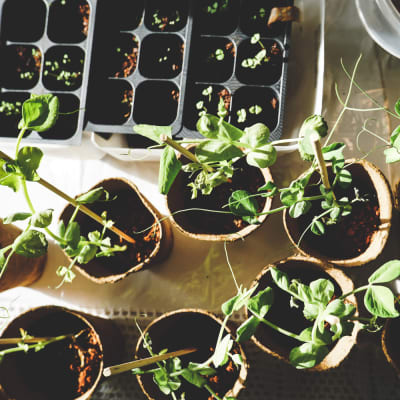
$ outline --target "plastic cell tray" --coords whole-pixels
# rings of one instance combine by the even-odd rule
[[[2,68],[0,86],[0,139],[17,135],[18,105],[32,93],[52,92],[60,96],[62,112],[78,110],[75,114],[61,115],[58,123],[50,132],[29,134],[28,140],[72,144],[79,143],[83,129],[97,133],[125,135],[130,147],[143,148],[153,143],[134,133],[133,126],[141,123],[172,126],[172,132],[175,138],[192,138],[201,137],[194,127],[201,111],[216,114],[220,96],[224,99],[228,121],[242,128],[257,122],[264,122],[272,130],[271,139],[278,139],[282,134],[284,119],[284,106],[289,48],[290,23],[275,23],[271,29],[266,26],[272,7],[290,5],[292,1],[272,0],[238,0],[220,1],[223,11],[212,12],[215,1],[204,0],[0,0]],[[242,67],[243,60],[254,57],[264,46],[270,61],[254,69]],[[87,5],[90,12],[86,27],[77,20],[76,9]],[[260,33],[260,43],[250,43],[253,33]],[[21,51],[26,53],[22,61],[22,67],[16,64]],[[244,123],[237,115],[247,113]],[[11,103],[17,106],[9,109]]]
[[[37,94],[50,93],[56,94],[60,100],[60,112],[68,115],[61,115],[53,129],[42,133],[28,132],[24,135],[29,141],[45,143],[72,144],[80,143],[84,122],[84,112],[86,101],[88,75],[90,63],[96,1],[87,0],[0,0],[0,19],[1,23],[0,38],[0,140],[17,137],[18,131],[17,124],[21,117],[21,103],[29,97],[31,93]]]

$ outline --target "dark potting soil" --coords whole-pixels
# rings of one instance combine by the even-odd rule
[[[189,181],[189,175],[182,172],[173,185],[173,190],[179,194],[179,200],[171,198],[169,201],[170,212],[174,211],[195,208],[223,211],[227,211],[230,209],[221,207],[227,204],[230,196],[236,190],[245,190],[252,194],[256,193],[258,188],[265,183],[264,177],[259,169],[254,167],[248,166],[245,159],[241,159],[234,164],[235,171],[231,180],[214,188],[210,195],[203,195],[199,192],[196,199],[191,199],[192,192],[188,185]],[[176,222],[186,230],[193,233],[214,234],[225,234],[237,232],[249,225],[239,217],[234,216],[230,214],[220,214],[201,211],[187,211],[174,216]],[[257,197],[258,207],[258,211],[262,210],[265,204],[265,198]]]
[[[89,25],[90,8],[88,2],[85,0],[70,0],[63,2],[59,0],[52,3],[49,10],[48,27],[48,35],[51,40],[57,43],[77,43],[82,41],[87,37]]]
[[[386,345],[388,353],[392,359],[398,369],[400,369],[400,348],[398,344],[398,339],[400,336],[400,321],[397,317],[392,319],[388,320],[388,324],[386,336]]]
[[[210,317],[204,314],[192,312],[185,312],[174,314],[161,320],[149,329],[149,336],[152,342],[152,349],[156,354],[163,349],[171,351],[194,347],[198,350],[193,353],[180,357],[183,366],[185,366],[190,362],[201,363],[209,359],[213,353],[220,328],[220,325]],[[207,377],[209,386],[222,398],[226,392],[232,388],[239,375],[238,369],[230,362],[224,366],[217,368],[217,375]],[[195,400],[205,400],[211,399],[209,392],[203,388],[199,388],[187,382],[182,378],[182,385],[178,392],[178,399],[183,391],[186,399]],[[164,399],[170,399],[170,396],[164,395],[154,383],[151,375],[142,375],[141,378],[147,392],[154,398],[159,400]],[[139,357],[149,357],[148,351],[141,346],[139,353]],[[235,341],[231,353],[240,353],[239,347]]]
[[[89,330],[86,324],[75,316],[64,313],[53,313],[37,321],[26,329],[31,336],[55,336],[79,332],[84,329],[88,329],[75,339],[68,339],[50,344],[38,352],[30,351],[28,355],[21,355],[19,360],[18,367],[20,375],[24,377],[24,384],[28,385],[35,391],[43,394],[43,399],[71,400],[85,393],[94,383],[98,377],[102,355],[98,341],[93,331]]]
[[[353,167],[361,179],[356,179],[353,174],[353,182],[359,192],[359,196],[367,200],[353,203],[351,214],[340,219],[338,223],[326,226],[324,235],[314,235],[309,229],[304,236],[299,246],[315,249],[324,256],[334,259],[350,259],[356,257],[365,251],[370,244],[373,234],[379,229],[380,221],[380,212],[376,193],[371,182],[367,180],[365,171],[361,169],[358,165],[354,164]],[[320,215],[323,211],[319,202],[313,202],[312,207],[308,213],[298,219],[299,227],[299,232],[304,232],[310,224],[314,216]],[[337,198],[347,197],[352,201],[355,197],[354,187],[350,189],[342,189],[338,188],[334,190]],[[319,191],[317,187],[309,193]]]
[[[273,281],[270,272],[267,272],[260,280],[257,288],[255,294],[269,286],[273,289],[274,299],[274,303],[267,315],[266,319],[279,327],[287,330],[293,333],[298,334],[307,327],[312,326],[312,322],[308,321],[303,314],[303,306],[301,301],[298,308],[292,307],[290,305],[291,296],[287,293],[279,288]],[[334,284],[336,297],[342,294],[340,286],[326,273],[312,265],[300,260],[292,260],[283,264],[277,265],[278,269],[288,274],[290,280],[294,279],[298,279],[303,283],[308,285],[311,281],[322,278],[328,279]],[[302,344],[302,342],[278,332],[264,324],[260,324],[256,332],[255,336],[260,343],[279,354],[288,358],[291,349]]]
[[[392,2],[398,11],[399,13],[400,11],[400,0],[392,0]]]
[[[36,46],[20,45],[10,45],[1,49],[1,57],[3,61],[1,67],[1,72],[2,80],[1,85],[6,88],[13,89],[29,89],[34,87],[38,82],[42,56],[40,51]]]
[[[155,223],[155,218],[144,206],[137,195],[133,190],[125,189],[116,193],[110,193],[110,198],[117,197],[109,202],[100,202],[88,206],[99,215],[105,210],[107,213],[107,219],[113,220],[115,226],[132,237],[137,242],[134,244],[128,243],[112,232],[107,230],[106,236],[109,236],[113,245],[127,245],[127,249],[123,252],[118,252],[114,255],[110,257],[106,257],[96,258],[96,263],[101,265],[108,271],[110,275],[115,274],[123,273],[140,263],[145,261],[153,251],[156,245],[160,240],[160,229],[158,225],[153,226],[150,230],[140,234],[134,233],[145,229],[151,226]],[[98,223],[80,212],[78,219],[81,229],[81,234],[85,236],[90,232],[97,230],[101,231],[102,226]],[[91,263],[90,263],[80,266],[87,271]]]

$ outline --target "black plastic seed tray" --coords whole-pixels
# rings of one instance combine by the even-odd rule
[[[278,0],[144,0],[140,1],[118,0],[98,0],[86,118],[86,129],[95,132],[126,134],[130,147],[146,147],[151,143],[133,132],[133,125],[141,123],[172,126],[172,134],[178,138],[191,138],[200,136],[194,128],[200,112],[216,114],[219,100],[222,96],[228,113],[227,120],[241,128],[257,122],[264,122],[272,132],[271,139],[278,139],[282,133],[284,117],[284,105],[287,74],[287,60],[289,49],[290,23],[277,23],[268,28],[267,23],[272,7],[292,5],[292,1]],[[259,40],[250,40],[255,32],[260,34]]]
[[[25,135],[29,141],[47,143],[76,144],[80,142],[84,122],[84,118],[94,26],[94,17],[96,13],[96,0],[0,0],[0,19],[1,23],[0,42],[0,140],[17,137],[17,124],[21,117],[21,105],[31,94],[54,93],[60,98],[60,113],[74,113],[60,116],[56,124],[51,130],[41,133],[29,132]]]

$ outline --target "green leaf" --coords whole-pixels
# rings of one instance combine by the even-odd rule
[[[203,163],[210,162],[229,160],[239,157],[243,156],[243,153],[240,149],[226,141],[214,140],[205,140],[196,146],[195,153],[199,161]]]
[[[331,338],[328,331],[324,330],[323,332],[320,332],[318,328],[316,331],[316,336],[313,342],[312,335],[313,327],[311,326],[306,328],[299,334],[299,338],[303,341],[306,342],[312,342],[316,345],[321,346],[329,344],[332,342]]]
[[[182,163],[177,159],[174,149],[168,146],[163,149],[160,161],[159,178],[158,184],[160,193],[166,195],[169,191],[176,177],[180,171],[182,167]]]
[[[400,315],[394,307],[394,303],[395,299],[393,294],[390,289],[384,286],[370,286],[367,290],[364,297],[364,302],[365,306],[369,312],[373,315],[383,318],[394,318]]]
[[[310,283],[310,287],[313,299],[315,299],[325,305],[327,305],[330,300],[331,300],[334,293],[334,286],[332,282],[330,280],[326,279],[320,279],[313,281]]]
[[[386,158],[386,163],[394,163],[400,161],[400,153],[397,149],[393,148],[389,148],[384,150],[384,154]]]
[[[335,316],[339,317],[343,317],[346,314],[347,310],[346,306],[343,302],[343,300],[337,299],[335,299],[326,306],[325,312],[326,314]]]
[[[40,228],[44,228],[50,225],[52,221],[52,217],[53,209],[47,209],[45,210],[37,213],[32,216],[31,220],[31,224],[36,227]]]
[[[396,103],[394,108],[396,113],[400,116],[400,99],[398,99]]]
[[[253,312],[260,317],[264,318],[272,306],[274,301],[274,297],[273,288],[268,287],[263,290],[259,292],[253,297],[248,301],[247,306],[248,309]]]
[[[290,281],[288,275],[277,268],[273,267],[274,268],[270,268],[271,275],[276,285],[283,290],[287,292],[289,291],[290,283]]]
[[[217,372],[214,368],[207,366],[203,366],[203,364],[202,364],[191,362],[190,361],[187,367],[189,370],[198,372],[200,374],[205,376],[212,375],[216,374]]]
[[[263,197],[271,197],[275,195],[278,191],[278,189],[276,185],[273,182],[269,181],[266,184],[258,188],[257,192],[264,192],[259,194]]]
[[[242,130],[232,125],[216,116],[210,114],[206,114],[201,116],[196,125],[197,130],[205,137],[209,139],[218,139],[230,142],[233,141],[238,141],[245,134]]]
[[[80,240],[80,227],[78,223],[74,221],[70,223],[69,223],[66,229],[65,233],[64,238],[70,247],[75,248],[78,244]]]
[[[182,370],[181,375],[184,379],[195,386],[201,388],[208,383],[207,379],[202,376],[197,372],[189,369],[190,368],[186,368]]]
[[[312,223],[311,228],[310,228],[312,232],[313,233],[317,235],[323,235],[325,232],[325,227],[323,223],[319,220],[314,220]]]
[[[32,94],[30,99],[25,101],[22,106],[22,120],[20,123],[20,127],[24,127],[31,130],[34,130],[38,132],[42,132],[47,130],[54,126],[57,120],[59,112],[59,102],[58,97],[52,94],[38,95]]]
[[[257,123],[249,127],[245,128],[244,135],[240,138],[240,142],[248,146],[253,150],[257,149],[268,144],[268,140],[270,135],[270,130],[265,124],[261,123]]]
[[[237,294],[237,295],[223,303],[221,307],[222,311],[225,314],[223,315],[230,316],[234,311],[235,305],[240,296],[240,294]]]
[[[83,194],[76,198],[76,201],[81,204],[91,204],[97,201],[104,195],[105,195],[107,201],[109,196],[107,191],[102,187],[98,187],[98,188],[93,189],[88,192]]]
[[[380,267],[369,277],[368,282],[372,284],[373,283],[383,283],[390,282],[396,279],[400,276],[400,260],[392,260],[387,262]]]
[[[17,157],[17,161],[21,171],[25,177],[26,180],[31,181],[38,181],[40,178],[36,171],[40,164],[43,154],[41,150],[37,147],[33,147],[25,146],[19,150]]]
[[[64,220],[60,220],[58,224],[58,234],[61,238],[65,238],[64,237],[66,230],[65,225],[63,221]]]
[[[277,157],[277,153],[275,148],[271,144],[267,144],[260,147],[248,153],[246,157],[246,160],[249,165],[259,168],[266,168],[272,166],[275,162]]]
[[[240,216],[257,216],[258,212],[258,204],[254,197],[250,197],[251,194],[244,190],[237,190],[232,193],[229,199],[229,208],[231,212],[235,215]]]
[[[317,135],[321,138],[326,136],[328,129],[327,125],[325,121],[322,116],[318,115],[312,115],[305,120],[302,125],[300,129],[299,136],[301,139],[299,143],[299,151],[302,159],[306,161],[312,161],[314,157],[314,153],[312,143],[310,139],[313,135]]]
[[[345,149],[345,144],[340,142],[335,142],[331,144],[322,148],[323,157],[325,161],[340,160],[344,160],[343,151],[344,147]]]
[[[7,162],[4,160],[0,159],[0,185],[7,186],[11,188],[15,192],[19,191],[21,187],[21,182],[22,176],[18,175],[17,168],[12,162]]]
[[[304,369],[311,368],[320,363],[325,357],[329,351],[326,346],[317,345],[312,343],[305,343],[300,346],[292,349],[289,356],[290,362],[298,369]]]
[[[345,169],[341,169],[337,176],[339,186],[345,189],[349,187],[352,181],[352,177],[351,172]]]
[[[310,209],[312,205],[313,204],[309,201],[305,201],[303,200],[291,205],[289,209],[289,215],[293,218],[297,218],[307,213]]]
[[[72,283],[72,282],[76,276],[76,275],[71,269],[64,266],[59,266],[56,272],[57,276],[58,276],[64,279],[62,280],[67,283]]]
[[[92,260],[96,255],[97,249],[98,248],[94,245],[90,244],[85,244],[80,251],[77,260],[79,264],[85,264]]]
[[[238,328],[236,332],[236,341],[239,342],[243,342],[247,341],[253,336],[256,331],[257,328],[260,323],[260,320],[254,316],[251,316],[251,317],[242,323]]]
[[[36,230],[29,230],[24,232],[16,238],[13,244],[13,248],[15,251],[15,253],[30,258],[39,257],[43,255],[47,252],[48,243],[44,234]]]
[[[213,355],[213,363],[216,368],[223,365],[228,361],[229,357],[228,353],[231,349],[233,344],[233,340],[231,338],[230,334],[227,334],[217,345],[215,351]]]
[[[398,151],[400,151],[400,125],[396,127],[391,134],[390,139],[391,146],[397,150]]]
[[[133,128],[134,132],[135,132],[161,145],[163,142],[161,139],[162,136],[165,135],[168,137],[172,137],[172,128],[169,126],[159,126],[143,124],[138,124],[140,125],[135,125]]]
[[[238,294],[232,298],[223,303],[221,308],[224,314],[227,315],[232,315],[233,312],[238,311],[244,306],[246,305],[249,299],[255,290],[256,290],[257,286],[255,286],[247,290],[245,289],[242,293],[242,289],[240,287]]]
[[[25,220],[31,216],[32,215],[31,213],[23,212],[17,212],[10,215],[9,215],[3,219],[3,223],[5,224],[9,224],[17,221],[21,221]]]

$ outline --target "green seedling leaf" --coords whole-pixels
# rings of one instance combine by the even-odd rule
[[[290,283],[290,281],[288,275],[277,268],[273,267],[274,268],[270,268],[271,275],[276,285],[283,290],[287,292],[289,291]]]
[[[400,161],[400,153],[397,149],[393,148],[389,148],[384,150],[384,154],[386,158],[386,164],[393,163]]]
[[[79,264],[85,264],[92,260],[96,255],[97,249],[98,248],[94,245],[90,244],[85,244],[80,251],[77,260]]]
[[[312,143],[310,139],[312,135],[317,134],[321,138],[326,136],[328,131],[328,127],[325,121],[322,116],[318,115],[312,115],[306,119],[303,123],[299,133],[299,138],[301,138],[299,145],[299,150],[301,158],[306,161],[312,161],[314,157],[314,153]]]
[[[20,121],[19,128],[25,128],[30,130],[34,130],[38,132],[42,132],[47,130],[54,126],[57,120],[59,113],[59,100],[57,96],[51,94],[37,95],[32,94],[30,99],[25,101],[22,106],[22,120]]]
[[[59,266],[56,272],[57,276],[58,276],[64,279],[62,280],[67,283],[72,283],[72,282],[76,276],[76,274],[70,269],[64,266]]]
[[[299,335],[299,339],[305,342],[311,342],[315,344],[315,345],[322,346],[330,344],[332,341],[329,332],[325,330],[321,333],[318,328],[316,331],[316,335],[313,341],[312,335],[313,327],[311,326],[303,330]]]
[[[364,297],[364,304],[367,309],[372,315],[377,316],[383,318],[394,318],[400,315],[394,307],[394,303],[395,299],[393,294],[390,289],[384,286],[370,286],[367,290]]]
[[[105,195],[105,200],[107,201],[109,197],[109,195],[107,191],[102,187],[98,187],[76,198],[76,201],[81,204],[91,204],[101,199],[102,196]]]
[[[207,379],[201,376],[198,372],[192,371],[187,368],[185,368],[184,370],[183,368],[181,375],[185,380],[194,385],[197,387],[201,388],[205,385],[207,384]]]
[[[74,221],[70,223],[69,223],[66,229],[66,231],[64,235],[64,238],[68,244],[71,248],[76,248],[80,240],[80,227],[78,223]]]
[[[250,298],[247,304],[247,308],[254,313],[260,317],[264,318],[272,306],[274,301],[273,289],[269,287],[257,293],[254,297]]]
[[[234,354],[233,354],[231,358],[232,358],[232,360],[237,367],[243,365],[243,359],[241,355],[242,354],[238,354],[236,353]]]
[[[162,136],[165,135],[168,137],[172,137],[172,128],[169,126],[159,126],[143,124],[138,124],[140,125],[135,125],[133,128],[134,132],[135,132],[161,145],[164,143],[161,139]]]
[[[400,260],[391,260],[384,264],[379,268],[369,277],[368,281],[370,284],[377,283],[385,283],[390,282],[396,279],[400,276]]]
[[[312,233],[313,233],[320,236],[321,234],[322,236],[325,232],[325,227],[323,223],[319,220],[314,220],[312,223],[311,228],[310,228]]]
[[[254,33],[250,40],[251,44],[256,44],[260,39],[260,35],[259,33],[255,33],[255,35]]]
[[[213,363],[216,368],[223,365],[227,362],[229,358],[229,354],[228,354],[231,349],[233,345],[233,341],[228,333],[217,345],[215,351],[213,355]]]
[[[324,305],[327,305],[332,298],[332,297],[334,293],[334,286],[332,282],[330,280],[326,279],[320,279],[310,282],[310,286],[312,298],[320,302]]]
[[[322,150],[323,156],[325,161],[344,160],[343,151],[345,147],[345,144],[340,142],[335,142],[331,144],[322,148]]]
[[[259,168],[266,168],[272,166],[275,162],[277,157],[277,153],[275,148],[270,144],[266,144],[266,145],[259,147],[253,151],[249,152],[246,157],[246,160],[249,165]]]
[[[18,172],[18,167],[11,162],[7,162],[4,160],[0,159],[0,185],[7,186],[11,188],[15,192],[19,191],[21,187],[21,182],[22,176]]]
[[[246,145],[253,150],[257,150],[256,149],[268,144],[268,140],[270,135],[270,130],[265,124],[261,123],[257,123],[249,127],[245,128],[243,136],[240,138],[240,142]]]
[[[32,215],[31,213],[23,212],[16,212],[18,213],[14,213],[4,218],[3,221],[4,224],[9,224],[17,221],[21,221],[25,220],[31,216]]]
[[[336,299],[329,303],[326,308],[325,311],[326,314],[335,316],[339,317],[343,317],[346,313],[349,310],[347,310],[345,305],[342,300],[338,299]]]
[[[195,371],[204,376],[213,375],[217,373],[217,371],[213,368],[208,366],[204,366],[201,364],[195,363],[190,361],[187,368],[192,371]]]
[[[310,321],[314,321],[318,316],[321,310],[321,308],[319,304],[314,302],[306,302],[304,305],[303,314],[306,319]]]
[[[39,148],[35,147],[31,147],[25,146],[18,151],[17,161],[21,171],[27,181],[38,181],[40,178],[36,171],[40,164],[43,154]]]
[[[237,295],[223,303],[221,307],[223,313],[228,316],[232,315],[234,311],[239,311],[242,307],[246,305],[249,299],[255,290],[256,290],[257,286],[252,287],[248,290],[244,289],[243,293],[241,287]]]
[[[174,149],[168,146],[163,149],[160,161],[159,178],[158,184],[160,193],[166,195],[169,191],[175,179],[182,167],[182,163],[177,159]]]
[[[231,195],[229,199],[229,208],[231,212],[235,215],[242,216],[257,216],[258,212],[258,204],[254,197],[250,197],[251,194],[244,190],[235,190]]]
[[[395,148],[398,151],[400,151],[400,125],[396,127],[391,134],[390,139],[391,146]]]
[[[66,230],[64,222],[61,219],[58,224],[58,235],[62,238],[64,238]]]
[[[243,153],[240,149],[226,141],[214,140],[205,140],[196,146],[195,152],[196,156],[200,162],[204,163],[211,162],[215,162],[229,160],[239,157],[243,156]]]
[[[300,201],[290,206],[289,211],[289,215],[293,218],[297,218],[307,213],[310,209],[312,205],[313,204],[309,201]]]
[[[396,103],[394,108],[396,113],[400,116],[400,99],[398,99]]]
[[[291,364],[295,366],[298,369],[304,369],[311,368],[320,363],[325,357],[329,351],[326,346],[317,345],[312,343],[305,343],[300,346],[293,348],[290,353],[289,357]]]
[[[278,188],[277,187],[273,182],[269,181],[264,185],[258,188],[258,192],[264,192],[260,194],[263,197],[272,197],[278,192]]]
[[[209,139],[218,139],[226,141],[238,141],[245,134],[242,130],[232,125],[218,117],[210,114],[206,114],[201,116],[196,125],[197,130],[205,137]]]
[[[349,187],[352,181],[352,177],[351,172],[345,169],[341,169],[337,176],[339,186],[345,189]]]
[[[32,216],[31,220],[31,224],[36,227],[40,228],[44,228],[50,225],[52,221],[52,217],[53,209],[47,209],[45,210],[37,213]]]
[[[14,240],[13,247],[15,253],[30,258],[39,257],[43,255],[47,252],[48,243],[44,234],[36,230],[29,230],[25,231]]]
[[[236,332],[236,341],[239,342],[245,342],[249,340],[254,334],[255,333],[257,328],[260,323],[260,321],[257,317],[253,316],[251,316],[251,317],[242,323],[238,328]]]

